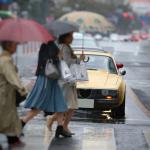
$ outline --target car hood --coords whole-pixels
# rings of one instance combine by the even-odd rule
[[[87,89],[118,89],[120,84],[122,80],[122,76],[120,76],[116,74],[111,74],[105,71],[88,70],[88,78],[89,80],[87,81],[83,81],[77,82],[77,88],[80,89],[84,89],[82,88]]]

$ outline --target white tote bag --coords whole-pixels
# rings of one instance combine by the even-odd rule
[[[88,81],[88,75],[87,70],[85,64],[72,64],[70,67],[71,72],[73,76],[73,78],[74,78],[78,81]]]
[[[48,78],[53,79],[57,79],[61,76],[59,76],[59,72],[55,65],[53,64],[53,60],[51,59],[47,61],[45,69],[45,74]]]
[[[67,63],[63,60],[61,60],[60,63],[60,68],[61,78],[65,81],[71,80],[69,79],[72,78],[72,74],[69,67],[68,67]]]

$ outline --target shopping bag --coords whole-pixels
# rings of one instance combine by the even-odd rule
[[[72,64],[70,67],[71,72],[74,79],[75,77],[76,81],[88,81],[88,75],[87,71],[86,66],[83,62],[82,64]]]
[[[54,65],[52,60],[48,60],[46,64],[45,70],[45,74],[48,78],[53,79],[58,79],[59,77],[59,72],[55,65]]]
[[[68,81],[72,78],[72,74],[69,67],[65,61],[63,60],[61,60],[60,63],[60,71],[62,80],[67,81]]]

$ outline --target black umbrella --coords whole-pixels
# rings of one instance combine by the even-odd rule
[[[53,21],[51,22],[46,24],[45,26],[51,34],[52,34],[57,37],[61,35],[66,34],[72,32],[78,32],[79,27],[75,24],[70,22],[58,21]]]

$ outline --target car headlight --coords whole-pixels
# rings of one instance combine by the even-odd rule
[[[109,92],[109,96],[110,95],[114,97],[116,97],[118,95],[118,91],[114,90],[110,90]]]
[[[102,90],[101,92],[103,96],[109,96],[116,97],[118,94],[117,90]]]
[[[102,95],[105,96],[109,95],[109,91],[107,90],[102,90]]]

